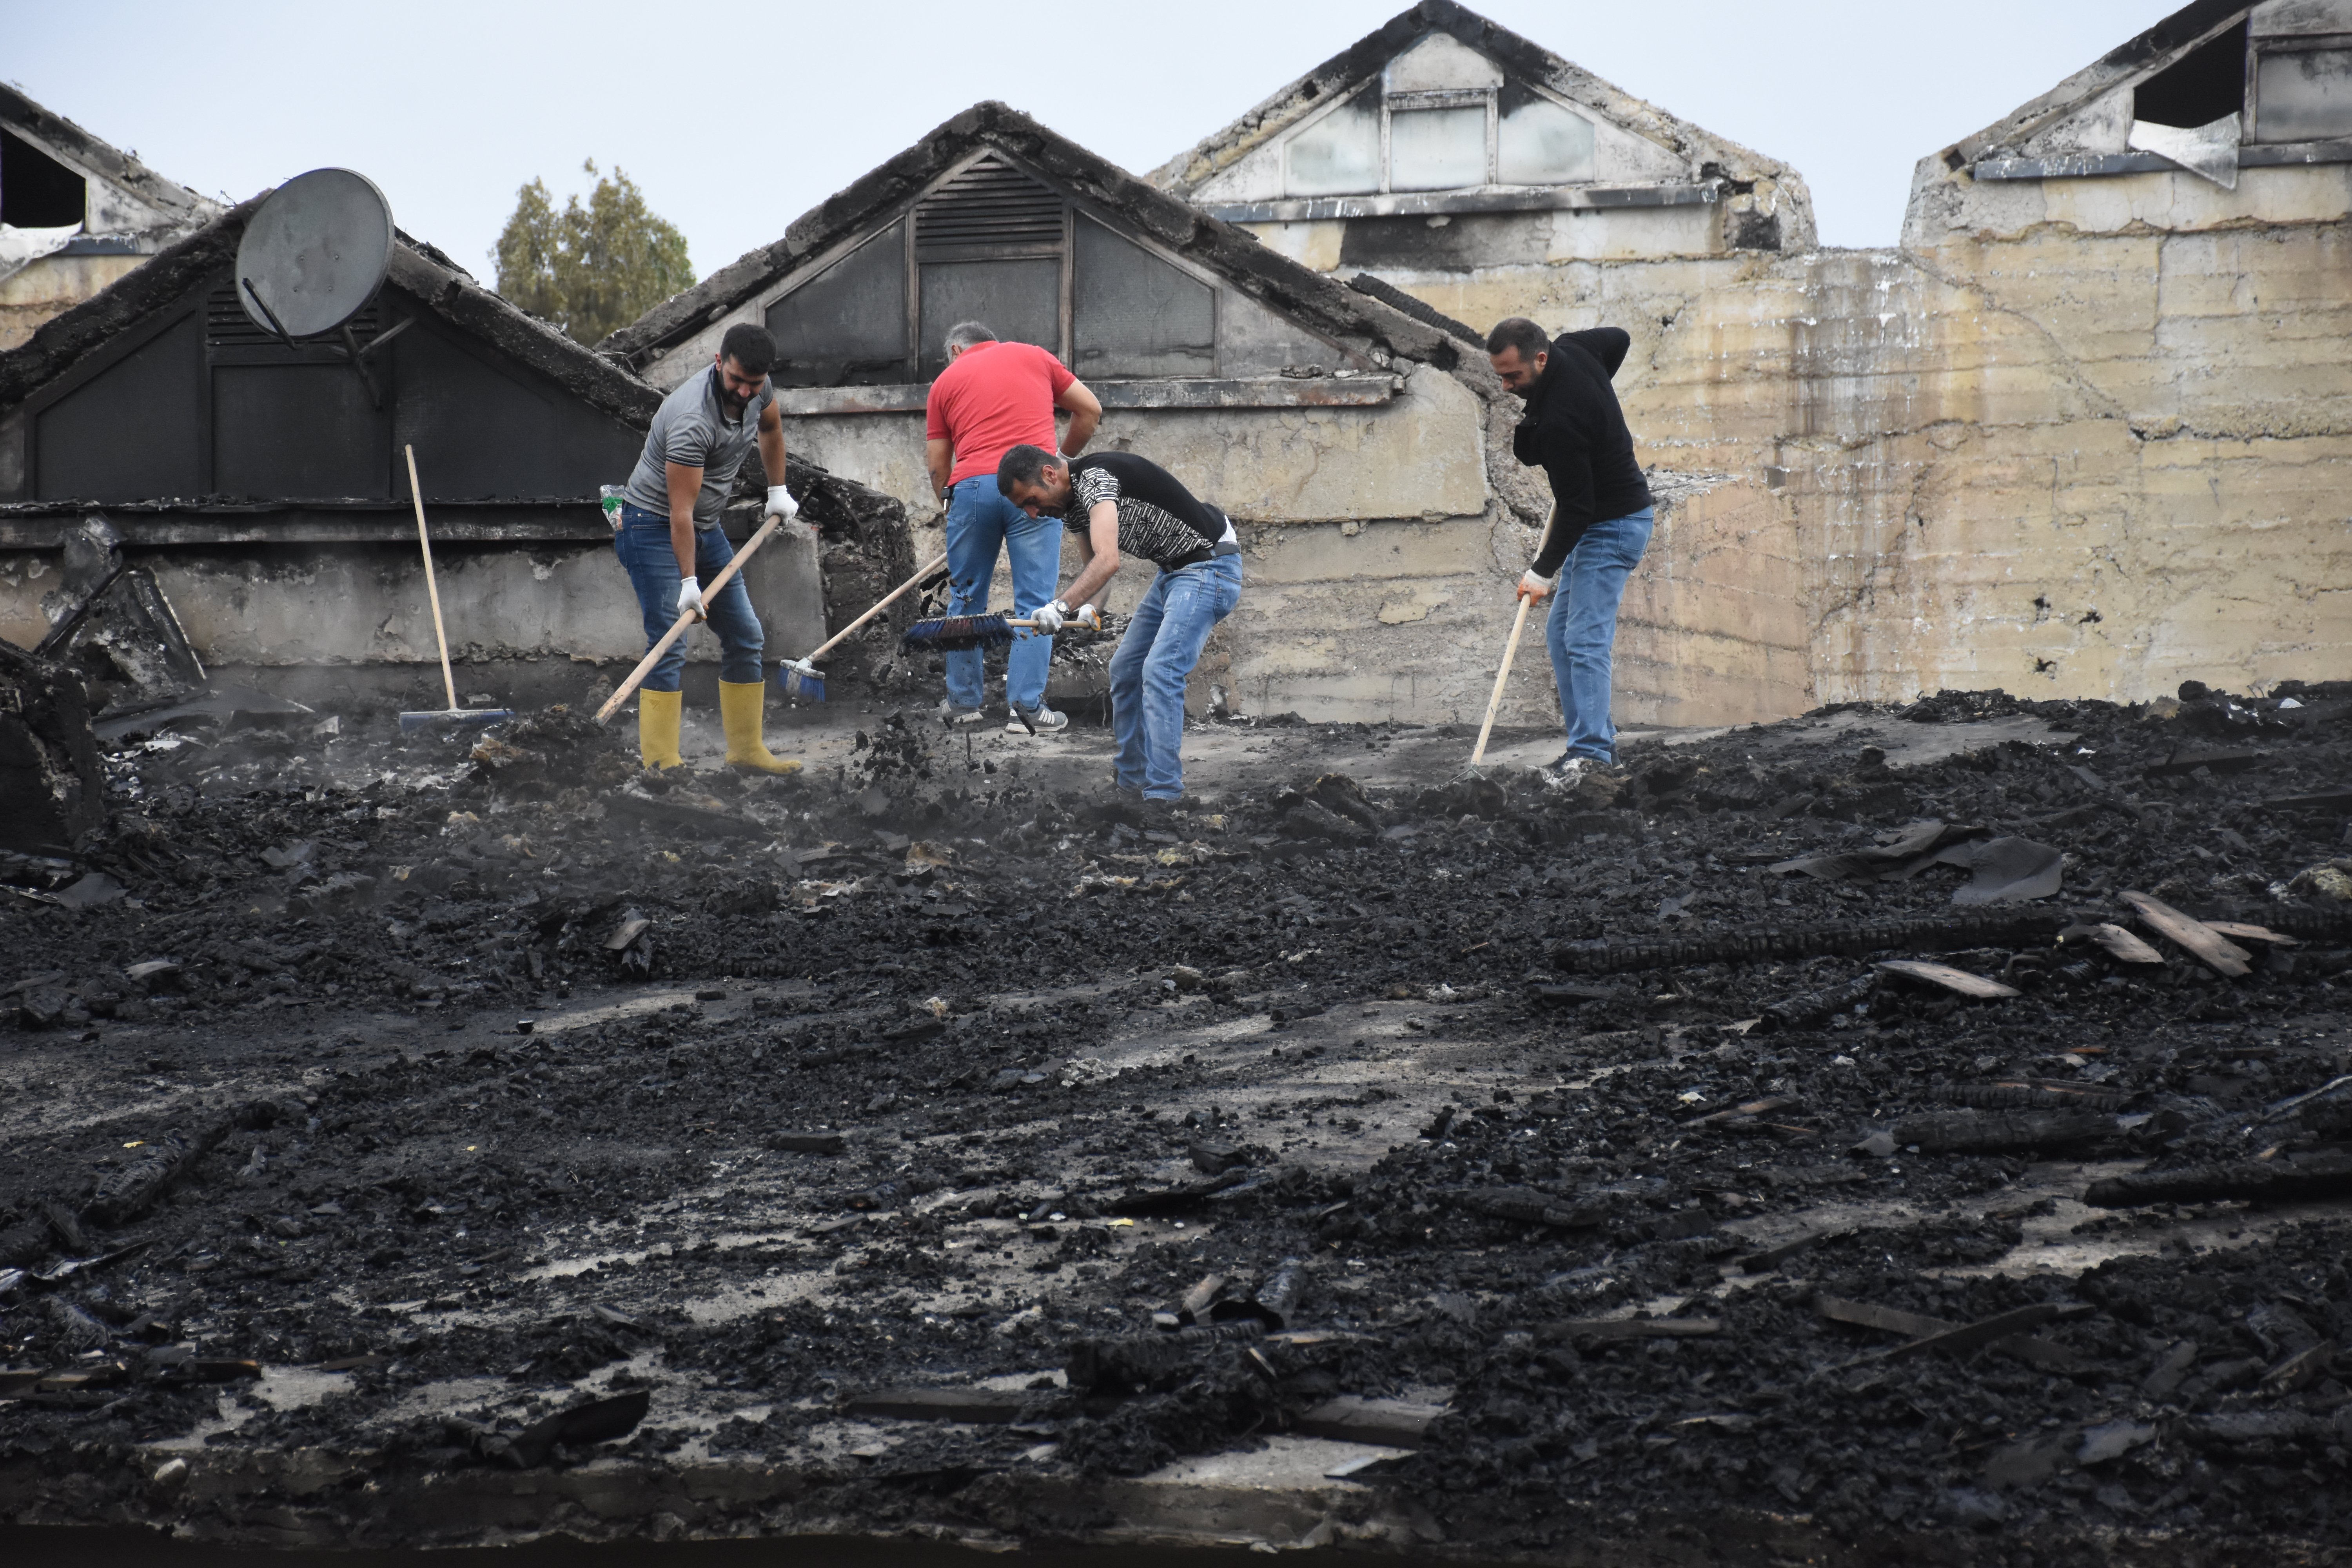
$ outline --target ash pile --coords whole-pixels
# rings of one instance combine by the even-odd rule
[[[0,1146],[0,1494],[24,1521],[149,1521],[251,1540],[261,1506],[350,1545],[455,1544],[485,1527],[425,1503],[510,1472],[637,1476],[643,1502],[522,1524],[588,1533],[919,1530],[979,1542],[1072,1538],[1109,1526],[1101,1487],[1203,1455],[1324,1455],[1307,1492],[1328,1541],[1536,1553],[1704,1539],[1729,1561],[1793,1553],[1995,1563],[2100,1551],[2301,1555],[2345,1547],[2352,1311],[2352,689],[2291,687],[2129,708],[1962,693],[1631,749],[1622,770],[1571,781],[1425,766],[1454,738],[1403,727],[1259,727],[1257,772],[1157,820],[1051,769],[1018,769],[908,716],[867,715],[838,760],[789,779],[639,771],[620,739],[559,710],[462,742],[310,715],[183,719],[112,738],[98,819],[6,862],[10,1096]],[[350,1484],[298,1495],[269,1467],[299,1451]],[[686,1500],[676,1478],[717,1465],[747,1478]]]

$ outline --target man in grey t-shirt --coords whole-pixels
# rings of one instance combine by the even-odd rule
[[[649,648],[685,611],[708,621],[721,641],[719,695],[730,764],[761,772],[791,773],[801,764],[775,758],[763,744],[763,635],[740,574],[707,600],[699,584],[723,568],[734,553],[719,522],[727,499],[755,441],[769,483],[764,511],[792,524],[799,509],[784,484],[786,458],[780,415],[768,373],[777,354],[766,330],[745,322],[730,328],[710,367],[687,379],[664,400],[651,424],[643,453],[626,486],[614,546],[638,596]],[[640,751],[646,767],[680,766],[681,685],[686,639],[679,639],[648,674],[639,691]]]

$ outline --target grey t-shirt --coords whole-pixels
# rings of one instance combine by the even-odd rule
[[[652,421],[642,455],[625,489],[627,503],[665,517],[670,512],[666,465],[698,466],[703,469],[701,488],[694,504],[694,526],[704,531],[716,527],[745,459],[756,442],[761,414],[775,399],[772,381],[765,381],[739,420],[730,423],[721,402],[718,366],[712,365],[683,383],[665,398]]]

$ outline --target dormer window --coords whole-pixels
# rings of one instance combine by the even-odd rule
[[[1379,78],[1308,123],[1286,142],[1284,191],[1293,197],[1556,185],[1593,179],[1593,121],[1538,90],[1506,77],[1492,62],[1441,34],[1401,56]]]

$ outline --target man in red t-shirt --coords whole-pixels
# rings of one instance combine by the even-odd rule
[[[983,614],[1000,551],[1010,555],[1015,615],[1026,616],[1056,597],[1063,530],[1054,518],[1033,518],[998,493],[996,468],[1006,450],[1025,444],[1074,456],[1083,450],[1100,421],[1100,403],[1053,353],[1028,343],[998,342],[990,328],[971,321],[953,326],[945,341],[949,365],[929,389],[926,459],[932,487],[947,505],[946,542],[950,581],[947,615]],[[1007,658],[1006,689],[1012,732],[1059,731],[1068,720],[1045,705],[1051,639],[1019,632]],[[982,654],[971,648],[945,655],[947,696],[940,710],[950,727],[981,722],[984,691]],[[1071,414],[1066,437],[1056,443],[1055,408]]]

